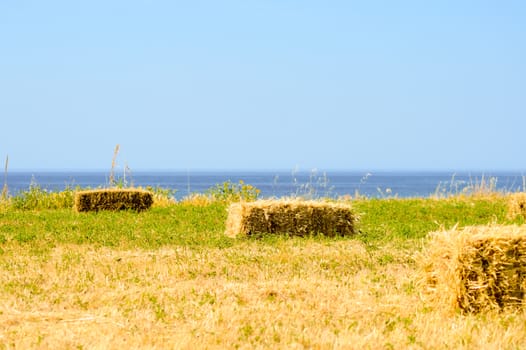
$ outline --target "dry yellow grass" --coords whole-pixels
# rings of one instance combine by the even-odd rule
[[[215,200],[209,195],[197,193],[196,193],[194,194],[188,195],[181,199],[179,203],[184,205],[188,205],[199,206],[204,207],[210,205]]]
[[[521,216],[526,219],[526,193],[522,192],[509,194],[508,199],[508,218],[511,220]]]
[[[414,287],[416,270],[406,253],[386,246],[370,253],[358,241],[300,242],[292,240],[271,246],[248,241],[229,249],[206,248],[192,249],[181,247],[149,251],[137,250],[123,251],[91,246],[58,246],[49,252],[35,255],[22,246],[4,246],[0,261],[0,342],[4,348],[74,349],[78,348],[101,349],[143,348],[218,349],[230,348],[327,349],[477,349],[481,348],[518,349],[526,343],[526,316],[522,313],[487,314],[483,317],[448,315],[423,303]],[[389,254],[394,260],[388,264],[378,264],[384,254]]]
[[[176,204],[176,200],[170,197],[165,196],[165,195],[153,193],[153,202],[152,207],[159,208],[163,208],[172,206]]]

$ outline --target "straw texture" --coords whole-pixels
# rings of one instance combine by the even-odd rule
[[[526,218],[526,193],[522,192],[514,193],[509,195],[508,204],[508,218],[512,220],[522,216],[524,218]]]
[[[103,189],[99,190],[80,191],[75,194],[75,200],[74,207],[77,212],[108,210],[114,211],[121,210],[130,210],[141,211],[149,209],[153,202],[153,194],[148,191],[136,189]]]
[[[421,255],[423,272],[423,280],[429,301],[452,310],[460,309],[463,313],[475,313],[491,309],[504,309],[522,307],[524,301],[526,282],[526,226],[507,226],[496,225],[467,227],[462,230],[455,230],[436,232],[430,235],[431,239],[428,245]]]
[[[262,201],[233,203],[229,206],[225,234],[231,237],[270,234],[284,234],[302,236],[313,234],[321,234],[329,236],[343,235],[351,235],[355,233],[356,216],[352,213],[350,205],[341,203],[334,203],[314,201],[288,200],[260,200]]]

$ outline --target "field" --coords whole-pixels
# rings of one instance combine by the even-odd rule
[[[508,223],[506,197],[500,193],[481,196],[453,196],[441,199],[354,199],[350,203],[360,216],[359,233],[353,237],[324,238],[319,236],[289,238],[281,236],[230,239],[224,235],[227,201],[191,201],[155,207],[145,212],[117,212],[77,213],[67,208],[4,206],[0,211],[0,348],[78,349],[193,348],[372,349],[521,349],[526,343],[526,316],[522,311],[485,313],[470,315],[445,311],[437,305],[428,305],[422,297],[418,262],[415,257],[424,245],[427,233],[444,228],[479,224]]]

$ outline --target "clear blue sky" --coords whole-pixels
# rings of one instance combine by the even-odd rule
[[[211,0],[171,1],[103,0],[78,1],[4,0],[0,2],[0,161],[9,155],[11,169],[109,169],[115,145],[120,144],[119,164],[134,169],[274,169],[439,170],[475,170],[526,169],[526,1],[445,0],[415,1]]]

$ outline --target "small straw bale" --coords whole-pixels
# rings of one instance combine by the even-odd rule
[[[516,219],[518,217],[522,217],[526,219],[526,192],[518,192],[517,193],[513,193],[508,196],[508,208],[507,217],[512,220]]]
[[[284,200],[261,200],[253,202],[244,202],[232,203],[229,207],[225,234],[231,237],[270,234],[283,234],[299,236],[304,236],[312,234],[320,234],[328,236],[338,236],[352,235],[357,232],[355,226],[357,219],[353,213],[349,204],[314,201]]]
[[[114,211],[121,210],[134,210],[139,212],[149,209],[153,203],[153,194],[149,191],[138,189],[102,189],[98,190],[79,191],[75,195],[75,200],[74,207],[77,212],[108,210]]]
[[[420,255],[420,266],[422,270],[420,284],[425,289],[426,300],[440,308],[452,311],[459,310],[463,313],[476,313],[489,310],[515,309],[523,306],[526,288],[526,226],[508,225],[492,225],[490,226],[473,226],[458,230],[435,232],[430,234],[430,239],[426,247]]]

